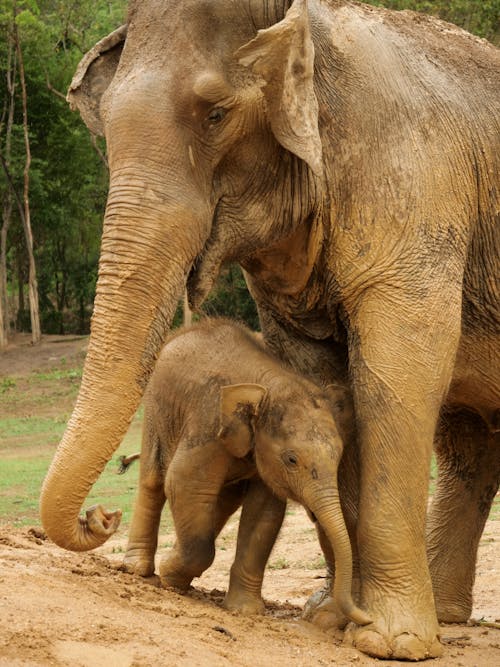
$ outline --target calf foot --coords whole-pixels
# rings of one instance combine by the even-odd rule
[[[144,549],[136,548],[128,548],[124,556],[121,568],[125,572],[143,577],[149,577],[153,575],[155,567],[154,562],[154,557]]]
[[[265,611],[265,606],[261,596],[262,580],[262,572],[260,571],[256,574],[249,573],[247,569],[234,563],[230,572],[230,579],[228,589],[223,603],[225,608],[231,611],[236,611],[244,615],[250,615],[263,614]]]
[[[182,570],[166,567],[164,566],[160,568],[160,579],[162,587],[167,588],[172,588],[182,592],[188,591],[191,587],[193,576],[188,574]]]
[[[265,606],[261,596],[250,593],[247,591],[230,588],[226,595],[223,603],[224,607],[230,611],[236,611],[243,615],[254,615],[263,614],[265,611]]]
[[[302,616],[303,619],[325,630],[330,630],[343,629],[346,625],[348,620],[341,612],[331,595],[330,585],[312,594],[305,604]]]
[[[165,588],[173,588],[181,592],[185,592],[190,589],[192,580],[195,576],[199,576],[201,572],[194,573],[192,568],[188,567],[180,555],[176,552],[175,547],[173,551],[161,559],[159,570],[161,585]]]
[[[347,617],[341,610],[332,595],[334,576],[329,570],[325,579],[323,588],[312,594],[305,604],[302,616],[304,620],[312,623],[325,630],[343,630],[349,621]],[[357,603],[359,599],[360,582],[359,577],[355,576],[352,580],[352,594],[353,600]]]

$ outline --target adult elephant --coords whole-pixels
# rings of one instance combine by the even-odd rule
[[[186,282],[193,307],[200,305],[225,261],[238,261],[246,269],[268,343],[298,368],[329,382],[329,374],[348,373],[353,388],[359,443],[359,491],[356,486],[356,457],[346,458],[344,499],[347,522],[356,526],[361,603],[374,623],[351,631],[354,644],[367,653],[384,657],[419,659],[439,654],[438,628],[425,544],[427,484],[435,426],[453,374],[453,405],[462,407],[460,420],[480,413],[485,425],[477,432],[483,457],[466,466],[460,448],[470,449],[474,430],[454,427],[453,415],[447,417],[454,446],[442,450],[454,505],[451,513],[442,492],[431,527],[434,542],[430,549],[438,609],[456,603],[444,573],[451,562],[440,545],[457,545],[459,561],[477,537],[477,526],[463,526],[458,537],[455,520],[461,516],[462,486],[473,500],[470,518],[482,521],[498,479],[489,445],[499,404],[492,344],[500,323],[497,309],[499,182],[499,53],[492,46],[448,24],[413,13],[398,13],[337,0],[214,0],[135,0],[130,3],[127,25],[100,42],[81,62],[69,95],[92,131],[105,134],[109,151],[110,181],[91,337],[78,401],[43,487],[40,512],[49,537],[65,548],[82,551],[99,545],[115,530],[120,514],[90,510],[86,519],[77,516],[90,488],[118,446],[137,407]],[[467,363],[454,364],[458,350]]]

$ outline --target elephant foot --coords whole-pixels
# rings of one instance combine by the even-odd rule
[[[466,623],[470,617],[472,612],[472,585],[473,577],[468,577],[466,581],[455,579],[449,574],[445,577],[439,577],[431,571],[431,575],[433,578],[433,589],[438,621],[446,623]]]
[[[265,606],[261,596],[260,595],[250,594],[249,592],[235,589],[230,587],[225,597],[223,605],[228,611],[235,611],[243,615],[260,615],[265,613]]]
[[[165,574],[161,573],[160,578],[161,584],[163,588],[170,588],[182,593],[185,593],[190,590],[191,586],[191,582],[193,577],[189,576],[179,573],[173,573]]]
[[[442,656],[442,649],[438,635],[439,631],[432,596],[424,603],[423,597],[408,595],[396,595],[385,588],[381,590],[372,586],[365,586],[363,601],[373,622],[365,626],[358,626],[352,623],[348,625],[343,640],[362,652],[375,658],[416,661]]]
[[[191,583],[194,576],[193,574],[186,573],[185,569],[177,566],[175,557],[173,558],[168,557],[160,562],[160,579],[162,587],[174,589],[178,592],[185,593],[191,588]]]
[[[403,632],[394,636],[389,635],[371,626],[361,628],[350,624],[345,632],[344,641],[367,655],[378,658],[415,661],[439,657],[444,652],[437,636],[426,640],[410,632]]]
[[[436,608],[438,621],[442,623],[467,623],[472,613],[472,605],[466,605],[462,606],[459,604],[444,604],[436,600]]]
[[[154,565],[154,558],[144,550],[135,548],[131,548],[126,551],[121,567],[122,571],[142,577],[151,577],[154,573],[155,566]]]
[[[330,586],[315,592],[306,602],[302,615],[303,619],[314,624],[324,630],[334,630],[343,629],[349,620],[341,612],[331,595]]]

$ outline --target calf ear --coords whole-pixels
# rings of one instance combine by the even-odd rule
[[[245,456],[253,446],[254,435],[253,428],[253,419],[258,413],[259,406],[267,391],[263,386],[256,384],[238,384],[221,387],[220,404],[220,428],[218,436],[231,454],[238,458]]]
[[[355,429],[355,416],[353,400],[351,391],[347,387],[340,385],[335,385],[331,384],[326,387],[326,391],[335,421],[340,435],[344,441],[351,437]]]
[[[266,101],[271,127],[278,142],[284,147],[305,161],[318,177],[322,174],[322,150],[318,127],[318,105],[313,86],[314,58],[314,47],[311,37],[307,7],[307,0],[294,0],[284,19],[267,29],[259,30],[256,37],[239,49],[235,54],[240,64],[252,68],[254,72],[262,78],[263,93]]]
[[[102,136],[104,132],[100,114],[100,104],[101,98],[113,78],[120,59],[127,32],[127,27],[125,24],[97,43],[83,58],[80,62],[69,88],[67,98],[72,110],[78,109],[89,130],[94,134]]]

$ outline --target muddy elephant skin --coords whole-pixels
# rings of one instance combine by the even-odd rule
[[[140,480],[124,562],[124,569],[145,576],[153,574],[159,522],[164,502],[168,499],[177,535],[175,547],[161,560],[160,573],[163,585],[184,589],[211,564],[215,555],[215,539],[231,514],[243,503],[235,562],[231,569],[230,585],[225,603],[228,608],[248,613],[263,612],[261,588],[265,567],[284,516],[286,498],[291,497],[303,504],[328,538],[335,557],[336,573],[333,597],[339,612],[357,623],[366,624],[370,621],[354,604],[351,597],[352,569],[350,542],[341,509],[336,480],[343,446],[333,415],[341,422],[348,414],[349,393],[338,385],[321,389],[274,359],[252,333],[240,326],[225,320],[205,320],[173,336],[163,349],[146,392]]]
[[[339,482],[346,522],[352,538],[355,593],[374,623],[349,629],[350,642],[370,655],[416,660],[440,654],[438,618],[461,620],[468,617],[478,541],[499,480],[498,431],[499,398],[498,311],[500,168],[500,54],[492,45],[440,20],[409,12],[395,12],[344,0],[135,0],[130,3],[127,24],[97,44],[81,61],[68,96],[93,132],[106,135],[111,176],[89,348],[77,403],[42,489],[41,516],[48,535],[62,547],[80,551],[100,545],[117,527],[120,512],[95,511],[78,518],[87,494],[120,442],[137,407],[185,286],[194,308],[203,301],[224,262],[239,261],[258,306],[265,342],[298,370],[328,385],[340,372],[352,385],[358,435],[342,460]],[[427,481],[435,432],[437,437],[441,480],[426,530]],[[325,624],[336,622],[321,604],[311,617]]]

